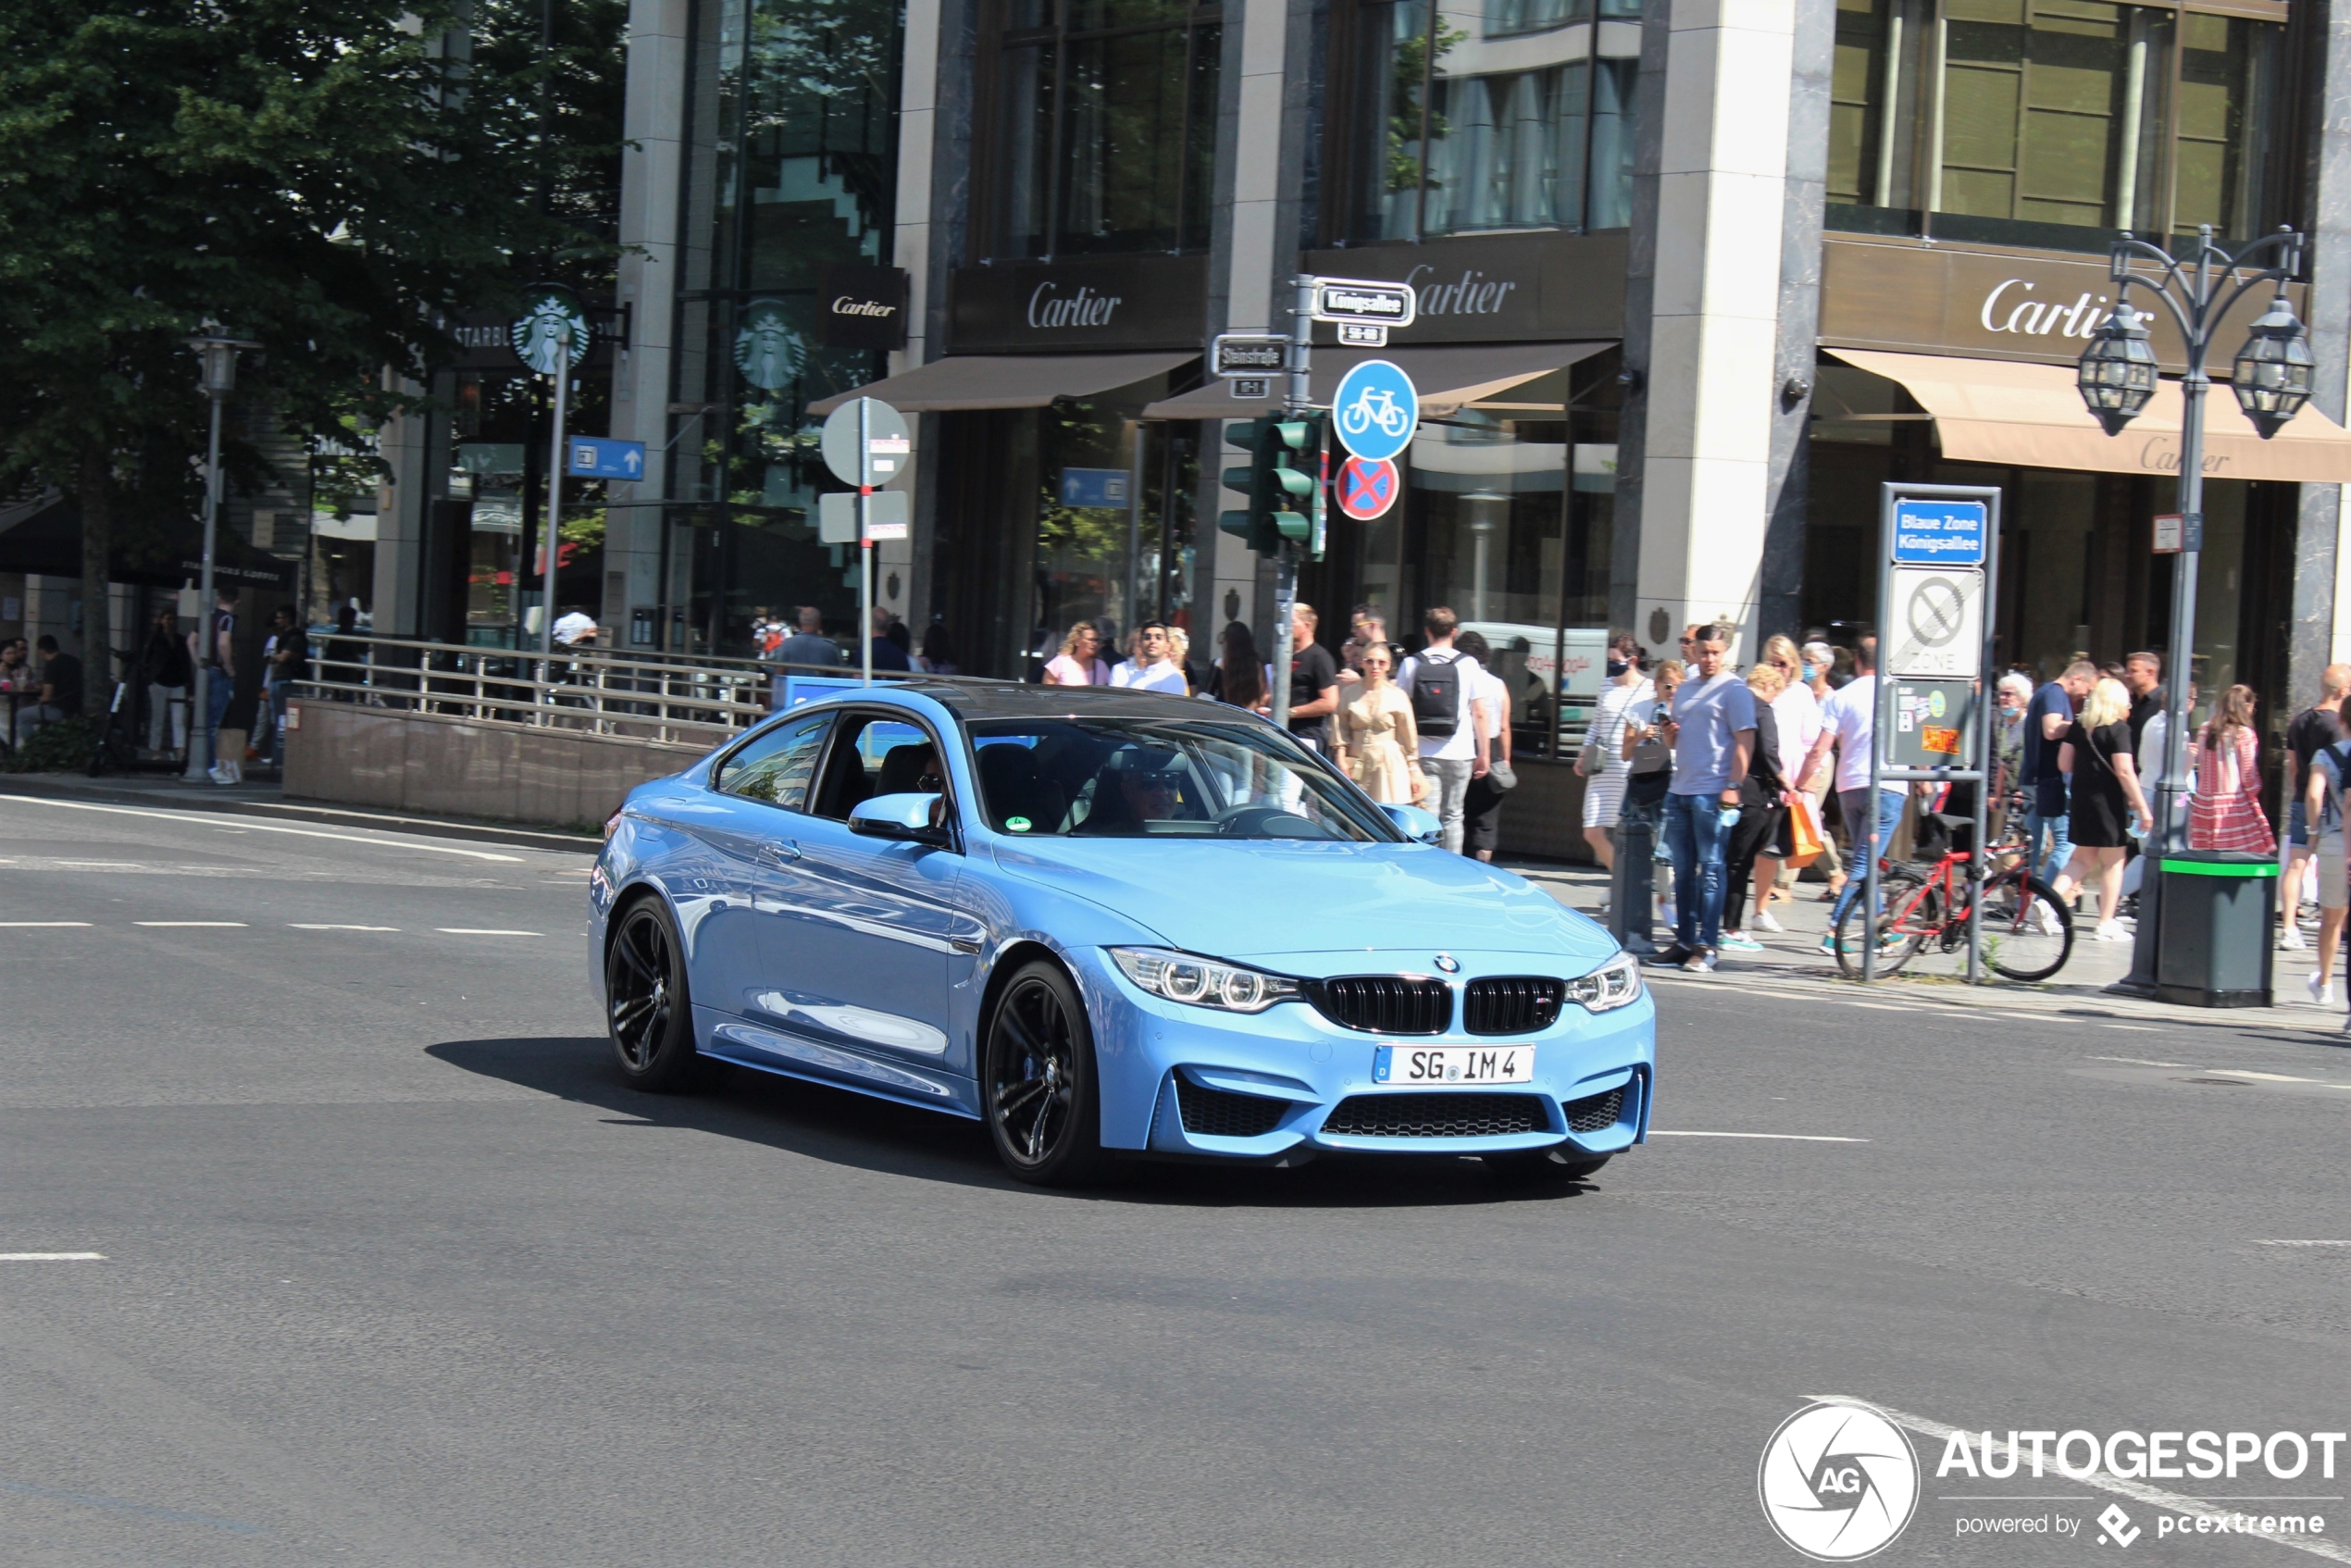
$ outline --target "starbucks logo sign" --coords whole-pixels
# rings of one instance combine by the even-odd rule
[[[735,364],[746,381],[765,392],[780,392],[797,379],[802,360],[802,345],[790,324],[784,302],[769,298],[752,301],[745,306],[734,344]]]
[[[524,314],[510,327],[509,342],[523,364],[535,374],[553,375],[566,365],[577,365],[588,355],[593,339],[582,307],[567,290],[550,288],[534,292],[527,301]]]

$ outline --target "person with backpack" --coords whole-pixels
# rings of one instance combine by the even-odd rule
[[[2315,1004],[2332,1006],[2335,964],[2351,906],[2351,876],[2347,876],[2344,828],[2346,781],[2351,781],[2351,742],[2339,738],[2316,749],[2305,765],[2306,788],[2295,803],[2307,828],[2307,859],[2315,868],[2320,915],[2316,967],[2307,983]],[[2351,700],[2339,703],[2333,716],[2351,721]]]
[[[1490,771],[1488,726],[1480,724],[1473,694],[1479,689],[1477,662],[1455,648],[1459,619],[1448,606],[1432,606],[1424,613],[1424,650],[1406,660],[1396,679],[1410,702],[1419,740],[1420,767],[1430,782],[1426,803],[1440,816],[1443,847],[1459,854],[1464,845],[1464,813],[1470,780]]]

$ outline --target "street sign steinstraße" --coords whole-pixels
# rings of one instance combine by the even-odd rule
[[[1272,377],[1285,370],[1290,339],[1280,334],[1219,334],[1212,342],[1213,373],[1221,377]]]

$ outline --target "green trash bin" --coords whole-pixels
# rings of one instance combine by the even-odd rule
[[[2278,864],[2275,857],[2219,851],[2185,851],[2161,858],[2160,940],[2156,992],[2158,1002],[2202,1007],[2267,1007],[2272,1002],[2274,902]]]

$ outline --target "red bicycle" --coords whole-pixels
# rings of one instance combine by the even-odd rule
[[[1983,952],[1988,966],[2006,978],[2029,982],[2047,979],[2066,964],[2073,940],[2071,915],[2046,884],[2032,875],[2021,830],[2013,826],[1991,852],[1992,874],[1984,877],[1973,853],[1954,848],[1924,869],[1879,861],[1879,890],[1885,912],[1878,923],[1879,948],[1873,971],[1880,976],[1895,975],[1917,954],[1929,950],[1948,953],[1965,950],[1971,899],[1981,893]],[[1863,899],[1857,897],[1835,924],[1835,945],[1841,972],[1860,978],[1865,938]],[[1932,815],[1953,838],[1972,827],[1972,819]],[[2021,814],[2009,814],[2012,826]]]

